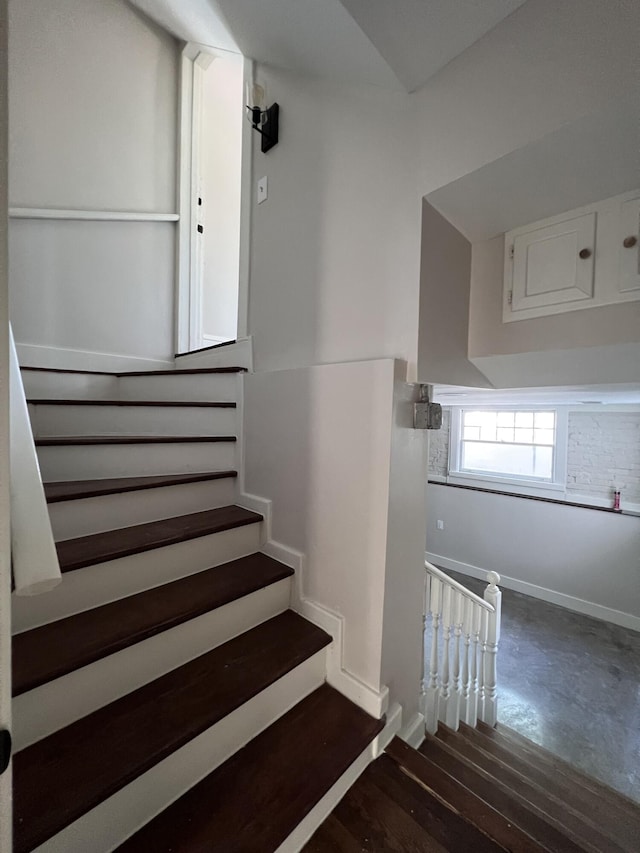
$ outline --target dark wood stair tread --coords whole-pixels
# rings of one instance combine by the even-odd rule
[[[603,830],[601,820],[605,815],[598,816],[596,812],[582,811],[580,802],[575,800],[571,789],[558,789],[553,778],[532,778],[527,765],[515,759],[510,763],[502,756],[487,751],[486,747],[492,745],[485,743],[471,734],[474,730],[465,726],[463,731],[455,732],[439,723],[437,738],[450,745],[458,753],[522,798],[540,814],[547,816],[577,843],[586,849],[607,850],[611,853],[623,853],[625,848],[616,843],[613,837]]]
[[[156,475],[152,476],[113,478],[51,482],[43,484],[46,498],[48,503],[54,503],[72,500],[143,490],[231,478],[237,478],[237,473],[234,469],[190,474]]]
[[[473,755],[474,760],[490,771],[501,766],[511,770],[537,787],[539,800],[550,813],[561,819],[565,816],[569,818],[571,812],[580,816],[586,825],[587,840],[611,851],[622,849],[637,851],[640,834],[640,807],[633,808],[634,814],[629,814],[626,801],[620,801],[615,791],[607,788],[608,797],[604,798],[583,785],[577,780],[557,771],[552,761],[546,769],[534,762],[532,753],[536,745],[527,740],[527,746],[519,746],[487,727],[489,733],[461,724],[458,735],[476,751]],[[451,739],[452,735],[444,727],[437,736]],[[545,795],[554,801],[545,800]]]
[[[525,759],[531,767],[552,778],[556,779],[558,783],[571,785],[592,802],[598,802],[612,811],[611,818],[615,814],[627,822],[632,821],[640,838],[640,805],[623,794],[611,788],[593,777],[586,774],[548,750],[512,729],[499,722],[495,729],[479,721],[477,731],[503,747],[514,755],[519,755]]]
[[[237,366],[225,367],[188,368],[165,369],[142,371],[125,371],[119,372],[90,370],[20,366],[21,371],[29,371],[66,374],[103,375],[119,377],[140,376],[148,376],[203,373],[232,373],[245,372],[246,368]]]
[[[542,846],[509,818],[480,795],[465,785],[463,780],[451,774],[428,758],[422,751],[415,750],[398,738],[393,738],[386,751],[398,764],[407,773],[430,794],[435,794],[438,799],[449,810],[460,816],[473,826],[478,827],[497,844],[506,850],[515,853],[538,853],[542,850],[552,850]]]
[[[25,749],[15,754],[13,763],[15,852],[20,853],[33,849],[233,711],[327,645],[332,640],[326,633],[291,611],[287,611],[123,697]],[[235,786],[247,787],[247,777],[234,779]],[[348,748],[344,741],[353,732],[346,732],[340,748]],[[305,732],[314,721],[306,716]],[[309,765],[305,763],[305,773],[309,774]]]
[[[127,435],[82,436],[35,437],[35,446],[66,446],[91,445],[155,444],[236,442],[236,436],[210,436],[198,435],[194,436],[156,435],[137,436]]]
[[[447,851],[451,853],[501,853],[504,849],[478,829],[450,810],[406,772],[388,755],[384,754],[371,763],[304,848],[305,853],[333,853],[337,850],[355,851]]]
[[[456,750],[436,738],[427,735],[419,751],[447,773],[460,781],[463,785],[486,801],[511,822],[519,827],[545,849],[556,853],[584,853],[585,848],[552,822],[539,813],[538,809],[528,803],[514,791],[466,759]]]
[[[385,721],[372,718],[326,684],[306,698],[135,834],[118,849],[122,853],[170,853],[184,853],[196,851],[223,851],[227,853],[265,853],[276,850],[382,729]]]
[[[56,547],[62,573],[72,571],[91,565],[116,559],[239,527],[261,522],[264,518],[255,512],[232,505],[160,520],[57,542]]]
[[[237,404],[233,402],[205,401],[141,400],[77,398],[30,398],[26,401],[31,405],[66,406],[131,407],[162,407],[195,408],[236,408]]]
[[[14,695],[18,695],[93,662],[256,591],[292,575],[294,571],[263,554],[257,553],[69,617],[16,635],[12,641],[13,659],[12,670]]]

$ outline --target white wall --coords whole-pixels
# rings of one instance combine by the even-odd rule
[[[10,565],[9,498],[9,448],[8,444],[9,428],[8,334],[7,215],[7,130],[8,122],[6,74],[7,66],[7,10],[5,0],[0,0],[0,156],[0,728],[11,728],[11,662]],[[0,776],[0,851],[10,851],[12,831],[11,788],[11,769]]]
[[[472,247],[469,241],[428,202],[423,200],[422,213],[422,240],[421,253],[418,375],[421,382],[480,387],[489,387],[487,380],[468,359],[469,311]]]
[[[14,207],[132,211],[158,213],[175,213],[178,43],[121,0],[10,0],[10,204]],[[11,306],[17,342],[159,359],[168,358],[173,350],[173,262],[175,226],[164,223],[90,223],[13,220],[11,226]]]
[[[348,671],[375,690],[380,687],[382,624],[386,553],[393,377],[394,364],[391,360],[373,361],[250,374],[245,377],[244,414],[245,470],[245,492],[273,500],[272,539],[305,554],[303,589],[304,595],[345,617],[344,664]]]
[[[477,570],[495,570],[506,577],[503,585],[640,630],[640,518],[636,517],[453,488],[442,485],[429,485],[427,493],[427,549],[431,561],[446,568],[477,574]],[[444,521],[444,531],[436,530],[437,519]]]
[[[237,331],[240,239],[240,200],[242,144],[242,122],[244,118],[242,57],[217,57],[203,75],[201,145],[202,181],[200,190],[204,208],[203,261],[203,302],[202,325],[203,335],[224,340],[235,340]]]
[[[376,89],[340,87],[261,67],[257,77],[267,82],[270,100],[281,104],[280,143],[266,155],[260,154],[257,134],[254,140],[254,182],[266,174],[269,184],[269,199],[258,207],[253,187],[249,329],[254,339],[256,369],[265,370],[380,357],[401,357],[416,372],[421,196],[415,182],[416,156],[409,97]]]

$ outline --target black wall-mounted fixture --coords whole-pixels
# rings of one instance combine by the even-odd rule
[[[268,107],[265,106],[266,96],[264,87],[257,85],[247,88],[247,103],[248,117],[254,130],[261,134],[261,152],[266,153],[279,142],[279,106],[277,102]]]

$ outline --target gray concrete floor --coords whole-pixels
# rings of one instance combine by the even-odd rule
[[[503,588],[502,632],[498,656],[499,720],[593,777],[640,802],[640,634]],[[482,594],[486,584],[466,576],[447,572],[477,594]]]

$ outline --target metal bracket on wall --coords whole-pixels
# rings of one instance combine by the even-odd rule
[[[419,401],[414,404],[414,429],[440,430],[442,426],[442,408],[440,404],[431,402],[432,386],[425,384],[419,385],[420,392]]]

